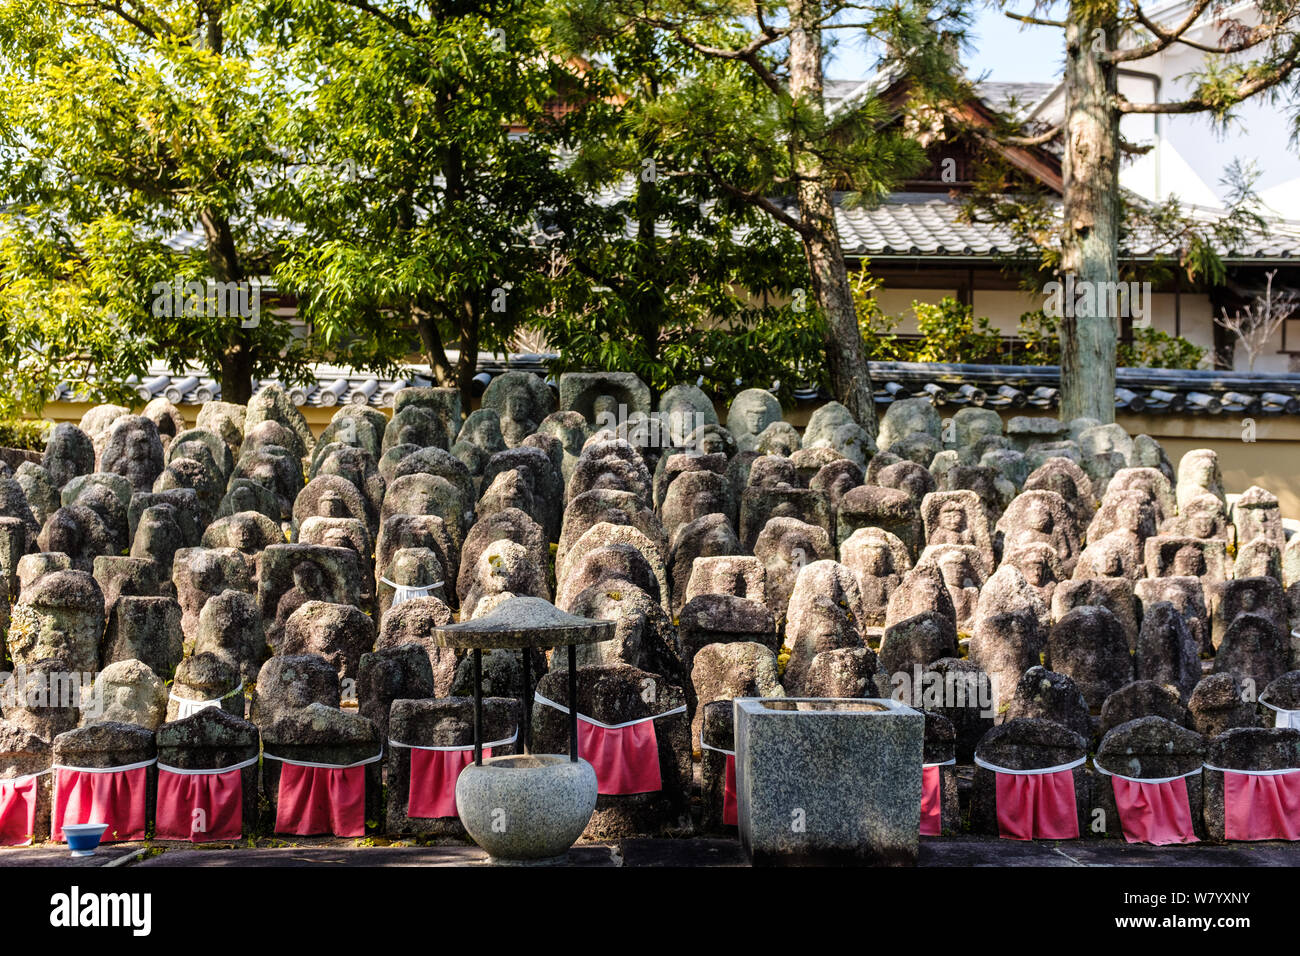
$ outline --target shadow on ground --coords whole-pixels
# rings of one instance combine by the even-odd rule
[[[124,844],[101,848],[93,858],[72,859],[65,848],[48,846],[0,852],[0,866],[86,866],[125,865],[135,867],[371,867],[486,866],[486,855],[475,846],[462,844],[430,846],[396,845],[360,845],[356,842],[323,838],[265,846],[193,845],[182,843]],[[1128,867],[1221,867],[1300,866],[1300,844],[1276,842],[1157,847],[1110,840],[1017,842],[986,837],[964,836],[922,839],[919,863],[920,867],[1062,867],[1115,866]],[[580,867],[728,867],[748,864],[737,840],[723,839],[635,839],[612,843],[579,844],[569,852],[568,865]]]

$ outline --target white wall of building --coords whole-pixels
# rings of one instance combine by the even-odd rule
[[[1223,206],[1228,192],[1220,181],[1232,161],[1253,162],[1261,175],[1254,186],[1268,214],[1300,220],[1300,153],[1291,141],[1295,104],[1273,101],[1265,94],[1246,102],[1226,127],[1218,127],[1207,114],[1149,116],[1131,114],[1122,120],[1122,131],[1131,141],[1155,145],[1153,150],[1129,163],[1121,174],[1121,184],[1146,197],[1161,200],[1174,196],[1187,203],[1210,206]],[[1176,43],[1159,54],[1124,66],[1160,77],[1158,100],[1169,103],[1189,97],[1195,82],[1193,74],[1203,69],[1205,53]],[[1220,13],[1208,13],[1187,33],[1188,38],[1208,46],[1220,43],[1220,28],[1213,23],[1215,17],[1235,18],[1247,23],[1259,22],[1255,3],[1242,3]],[[1143,76],[1121,76],[1120,91],[1131,100],[1150,102],[1156,94],[1153,79]],[[1166,24],[1176,24],[1185,17],[1189,5],[1182,1],[1151,12],[1153,17]]]

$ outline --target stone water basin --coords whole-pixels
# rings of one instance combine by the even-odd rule
[[[914,865],[918,854],[922,777],[924,718],[920,712],[890,699],[739,698],[734,701],[738,824],[742,844],[754,865]]]

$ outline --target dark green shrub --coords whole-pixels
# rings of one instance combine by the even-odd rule
[[[43,420],[31,419],[13,419],[9,420],[0,420],[0,446],[35,451],[44,451],[48,433],[52,423]]]

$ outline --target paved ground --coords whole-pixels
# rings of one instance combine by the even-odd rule
[[[73,858],[66,846],[51,844],[28,848],[0,848],[0,867],[96,867],[108,865],[122,865],[128,862],[128,858],[144,848],[142,844],[130,843],[100,847],[94,856]]]
[[[72,860],[65,848],[45,847],[0,852],[0,867],[8,866],[109,865],[139,867],[322,867],[355,866],[409,867],[483,865],[486,857],[477,847],[461,845],[423,846],[359,846],[353,841],[320,840],[279,846],[198,848],[180,843],[124,844],[101,848],[94,858]],[[1094,866],[1149,867],[1227,867],[1300,866],[1300,844],[1274,843],[1156,847],[1128,844],[1117,841],[1021,842],[965,836],[921,840],[920,867],[1083,867]],[[722,867],[747,865],[744,855],[735,839],[641,839],[609,844],[582,844],[570,851],[569,864],[580,867]]]

